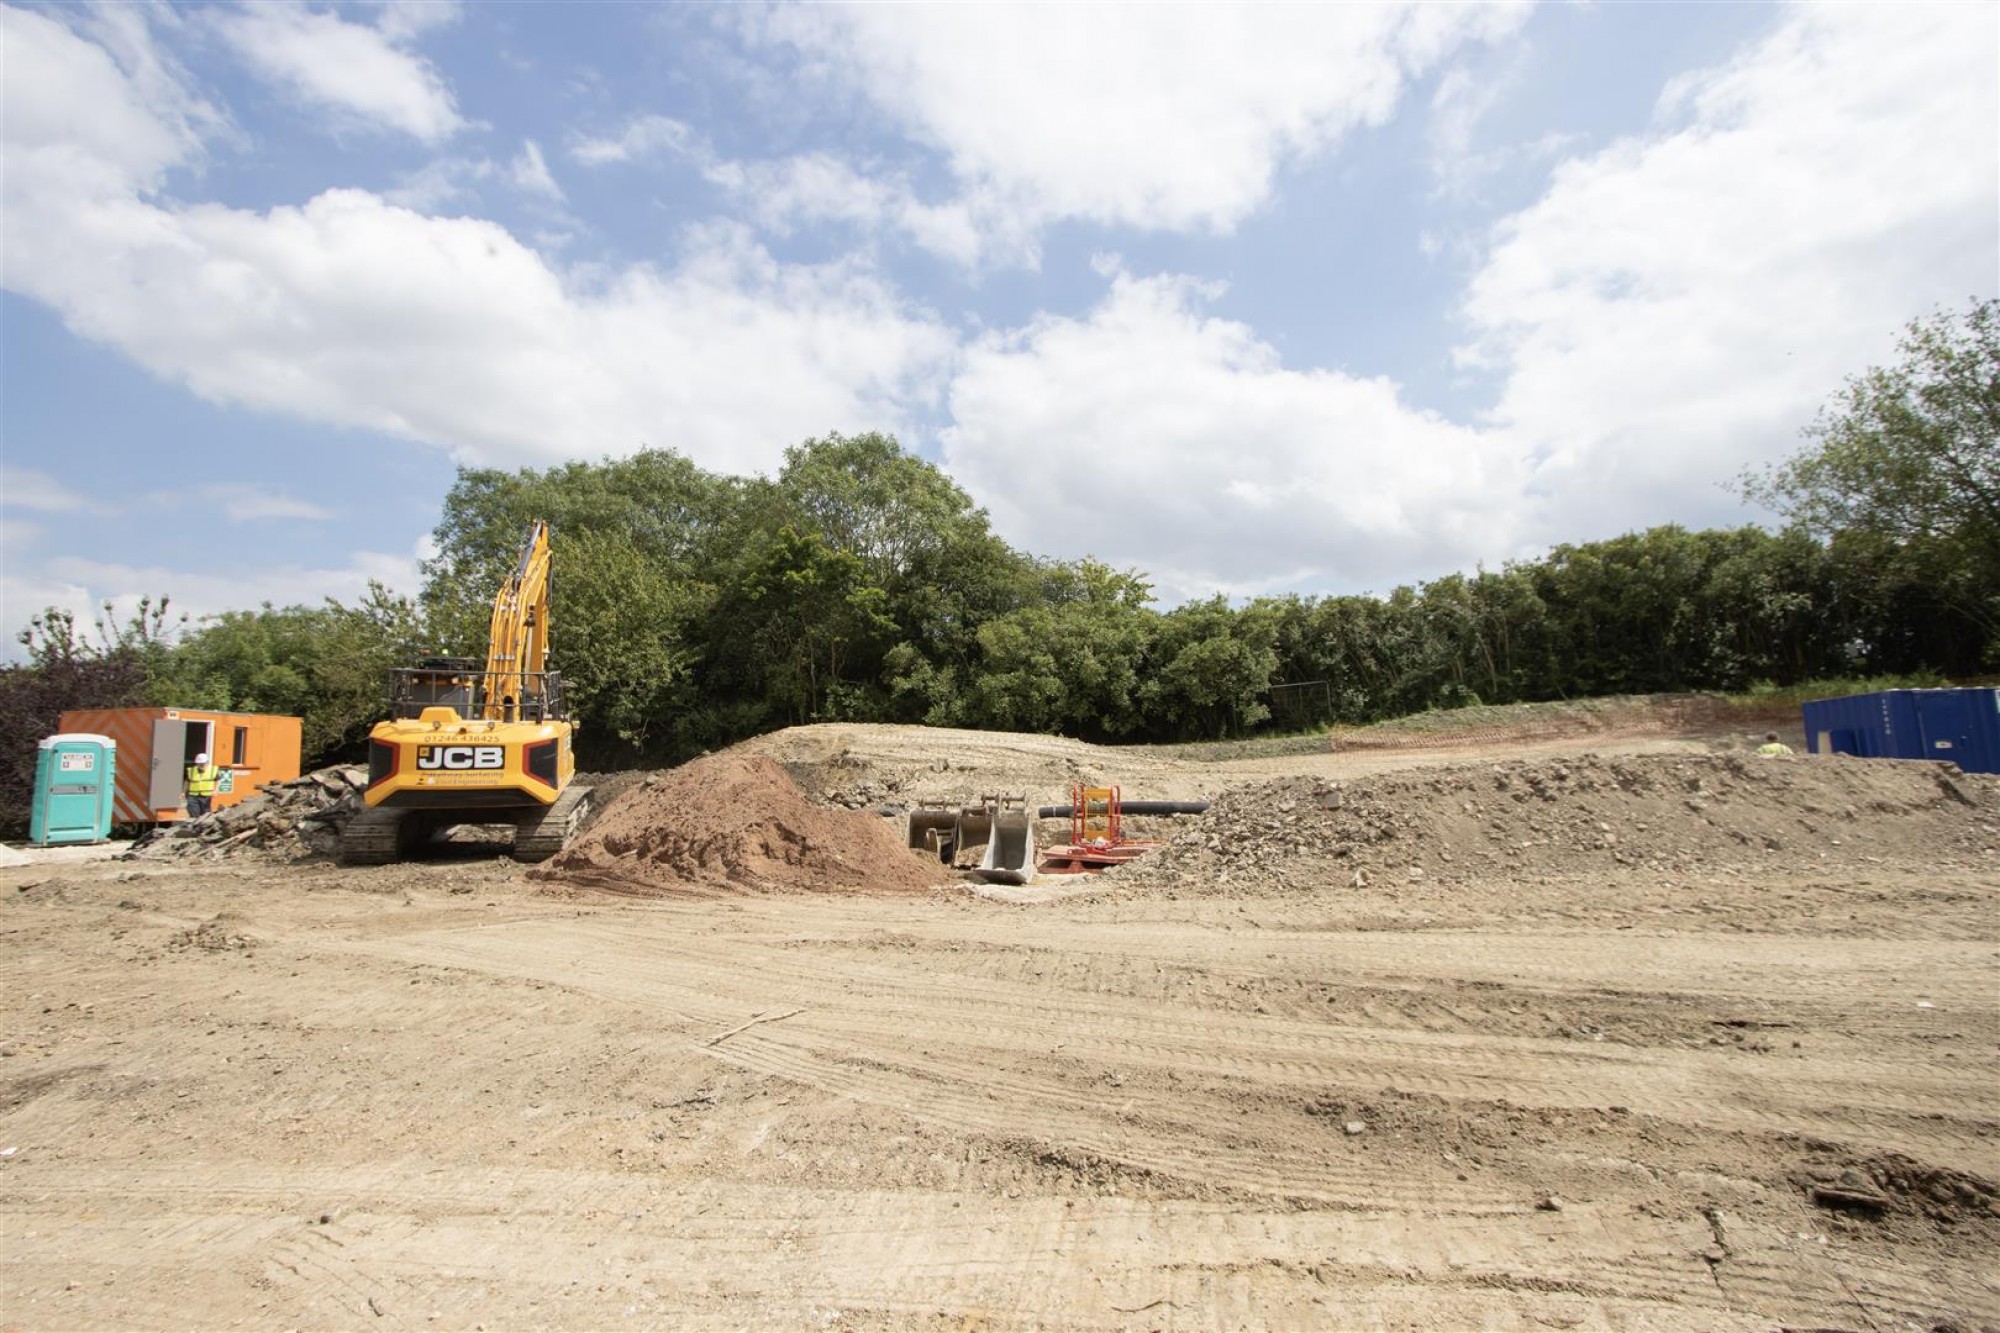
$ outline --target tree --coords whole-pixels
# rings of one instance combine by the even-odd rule
[[[963,673],[978,652],[977,631],[982,623],[1033,603],[1032,564],[991,532],[987,514],[939,467],[903,449],[893,436],[872,432],[850,438],[835,433],[788,448],[778,479],[747,502],[756,526],[768,532],[787,525],[802,533],[816,533],[829,548],[858,558],[866,581],[885,595],[881,610],[896,630],[874,655],[857,646],[852,674],[873,681],[888,669],[891,692],[921,677],[933,682]],[[893,645],[914,651],[896,653],[894,666],[887,659]]]
[[[672,450],[648,449],[626,458],[566,464],[545,470],[460,469],[432,537],[437,553],[424,564],[423,604],[438,647],[476,656],[484,651],[493,595],[516,557],[531,520],[547,520],[554,540],[589,533],[618,534],[654,570],[667,577],[700,582],[743,541],[737,525],[749,484],[708,473]],[[568,571],[558,556],[554,587],[560,597]]]
[[[1278,631],[1277,618],[1257,608],[1235,613],[1221,595],[1207,601],[1189,603],[1162,616],[1139,695],[1151,721],[1162,734],[1221,738],[1246,731],[1270,715],[1262,700],[1280,664],[1275,647]]]
[[[768,698],[782,699],[794,723],[853,716],[853,676],[847,667],[858,646],[881,640],[897,628],[885,613],[886,593],[868,581],[864,561],[850,552],[833,548],[819,532],[802,532],[786,524],[748,561],[729,616],[747,628]]]
[[[1758,478],[1744,478],[1747,495],[1822,535],[1861,528],[1904,539],[1968,537],[1992,552],[2000,542],[2000,299],[1973,303],[1963,317],[1945,313],[1911,322],[1898,345],[1903,360],[1895,366],[1872,368],[1851,379],[1803,433],[1816,444]]]
[[[693,641],[694,627],[715,597],[713,585],[674,578],[624,533],[584,530],[556,539],[555,558],[562,568],[553,588],[551,665],[563,675],[570,704],[580,724],[579,743],[593,753],[605,751],[609,737],[625,743],[628,755],[645,753],[689,712],[693,691],[692,669],[699,651]]]
[[[1118,570],[1088,557],[1078,561],[1042,563],[1032,571],[1039,595],[1033,603],[977,623],[978,655],[963,690],[963,718],[970,725],[1055,732],[1099,740],[1130,734],[1143,724],[1138,701],[1139,669],[1159,619],[1149,607],[1150,587],[1136,571]]]
[[[1851,377],[1803,434],[1813,443],[1781,465],[1742,479],[1744,493],[1818,535],[1867,534],[1893,560],[1924,568],[1929,590],[1987,641],[1989,661],[2000,660],[2000,300],[1974,301],[1962,315],[1943,312],[1911,323],[1898,343],[1899,361]]]

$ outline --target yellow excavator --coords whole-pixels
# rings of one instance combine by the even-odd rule
[[[365,804],[342,828],[338,856],[349,865],[386,864],[406,856],[419,844],[457,824],[513,824],[512,855],[519,861],[541,861],[553,855],[575,834],[587,812],[591,789],[574,785],[573,724],[565,709],[560,674],[547,670],[551,563],[549,525],[539,519],[531,525],[517,563],[495,597],[484,670],[471,658],[431,657],[390,673],[390,717],[371,730]]]

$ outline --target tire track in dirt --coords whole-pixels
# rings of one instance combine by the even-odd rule
[[[1215,975],[1261,976],[1290,969],[1363,973],[1421,983],[1429,981],[1478,981],[1567,992],[1666,993],[1718,1001],[1808,998],[1854,1005],[1858,982],[1896,982],[1886,991],[1962,1005],[1970,1012],[1996,1013],[1989,979],[1998,954],[1991,941],[1816,939],[1808,952],[1796,937],[1725,934],[1630,935],[1625,932],[1497,932],[1354,930],[1311,931],[1229,930],[1200,925],[1063,922],[1061,952],[1171,963],[1199,957]],[[981,925],[979,940],[1047,948],[1047,923]],[[896,931],[946,948],[963,939],[964,925],[917,920],[899,924]]]
[[[1140,1116],[1121,1117],[1112,1099],[1017,1071],[1000,1074],[991,1067],[901,1056],[893,1061],[826,1048],[788,1034],[786,1038],[764,1036],[716,1051],[722,1062],[935,1121],[956,1132],[1042,1144],[1059,1160],[1095,1158],[1187,1186],[1362,1210],[1390,1207],[1430,1213],[1519,1213],[1531,1206],[1521,1193],[1470,1185],[1447,1200],[1390,1166],[1367,1163],[1352,1167],[1329,1159],[1276,1161],[1267,1150],[1237,1147],[1235,1121],[1223,1107],[1204,1119],[1199,1102],[1182,1102],[1168,1112],[1153,1104]],[[1049,1135],[1050,1108],[1064,1112],[1060,1135]]]
[[[1484,981],[1410,975],[1393,970],[1332,970],[1266,959],[1261,967],[1196,965],[1181,957],[1131,956],[1123,951],[1068,953],[1044,946],[898,934],[893,938],[828,939],[814,947],[830,956],[865,961],[891,955],[948,969],[961,976],[1008,985],[1035,985],[1079,995],[1095,993],[1192,1009],[1268,1013],[1287,1018],[1374,1027],[1547,1037],[1589,1029],[1620,1045],[1703,1045],[1723,1029],[1749,1029],[1776,1037],[1810,1034],[1880,1041],[1937,1038],[1943,1022],[1957,1019],[1979,1028],[2000,1029],[2000,1013],[1917,1008],[1857,1012],[1851,1001],[1785,991],[1749,999],[1624,987]]]
[[[509,970],[516,958],[533,957],[535,972],[564,984],[727,1027],[781,1007],[806,1010],[788,1025],[850,1043],[869,1038],[855,1053],[895,1063],[910,1046],[931,1043],[1033,1058],[1063,1040],[1071,1057],[1297,1087],[1386,1085],[1451,1098],[1554,1106],[1619,1105],[1688,1124],[1874,1143],[1977,1171],[1991,1156],[1991,1121],[1948,1122],[1930,1118],[1940,1104],[1992,1111],[1995,1097],[1975,1074],[1914,1076],[1906,1064],[1853,1060],[1788,1063],[1778,1084],[1735,1052],[1679,1051],[1428,1033],[1382,1032],[1144,1006],[1102,995],[1080,996],[867,963],[845,965],[737,944],[722,965],[670,939],[632,937],[629,923],[586,921],[564,932],[577,955],[567,967],[545,931],[531,942],[505,931],[403,937],[365,947],[474,968]]]
[[[336,1305],[352,1317],[418,1323],[424,1312],[451,1312],[478,1285],[510,1278],[553,1297],[579,1269],[550,1262],[550,1252],[592,1242],[603,1258],[586,1271],[624,1297],[650,1283],[670,1297],[704,1285],[726,1287],[760,1265],[783,1293],[809,1293],[850,1306],[919,1315],[939,1309],[989,1313],[1018,1326],[1107,1322],[1167,1290],[1190,1310],[1206,1308],[1218,1281],[1238,1280],[1243,1313],[1269,1310],[1271,1301],[1303,1293],[1333,1300],[1347,1310],[1412,1280],[1461,1295],[1492,1324],[1561,1296],[1570,1308],[1607,1316],[1698,1312],[1710,1328],[1750,1315],[1828,1319],[1847,1298],[1822,1272],[1765,1261],[1726,1264],[1731,1280],[1717,1286],[1698,1254],[1706,1224],[1596,1212],[1491,1216],[1253,1211],[1231,1203],[1105,1199],[1020,1201],[979,1222],[965,1216],[957,1196],[878,1192],[842,1194],[705,1183],[689,1195],[641,1177],[548,1170],[499,1174],[485,1194],[380,1188],[380,1172],[318,1168],[252,1182],[248,1163],[234,1181],[195,1171],[134,1172],[127,1193],[109,1198],[76,1182],[53,1194],[105,1208],[113,1235],[155,1208],[185,1214],[176,1223],[236,1215],[241,1224],[190,1234],[185,1252],[203,1252],[208,1264],[258,1264],[278,1295],[333,1292]],[[1862,1262],[1849,1280],[1888,1313],[1931,1310],[1922,1278],[1890,1264]],[[348,1202],[324,1225],[298,1215],[299,1202],[330,1197]],[[18,1263],[51,1260],[60,1241],[52,1236],[14,1255]],[[1031,1270],[1048,1275],[1048,1285],[1020,1288],[1007,1274]]]

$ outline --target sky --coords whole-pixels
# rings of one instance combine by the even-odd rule
[[[1019,550],[1142,570],[1164,606],[1200,596],[1373,592],[1667,522],[1697,527],[1773,521],[1740,499],[1738,477],[1786,457],[1846,377],[1890,360],[1909,321],[2000,294],[2000,6],[1982,4],[866,5],[429,3],[0,5],[0,563],[0,621],[7,638],[48,604],[80,612],[164,595],[189,615],[360,597],[371,580],[410,594],[458,467],[539,468],[669,447],[711,471],[771,475],[804,439],[883,430],[951,474]]]

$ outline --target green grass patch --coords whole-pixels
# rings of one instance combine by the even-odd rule
[[[1948,687],[1953,683],[1935,672],[1920,674],[1818,679],[1782,686],[1767,682],[1758,682],[1743,692],[1718,696],[1730,707],[1747,711],[1768,711],[1775,708],[1794,707],[1809,701],[1863,694],[1895,689],[1940,688]]]
[[[1217,741],[1135,746],[1130,748],[1168,757],[1200,762],[1277,757],[1325,753],[1328,748],[1328,732],[1323,726],[1308,731],[1276,735],[1268,735]]]

